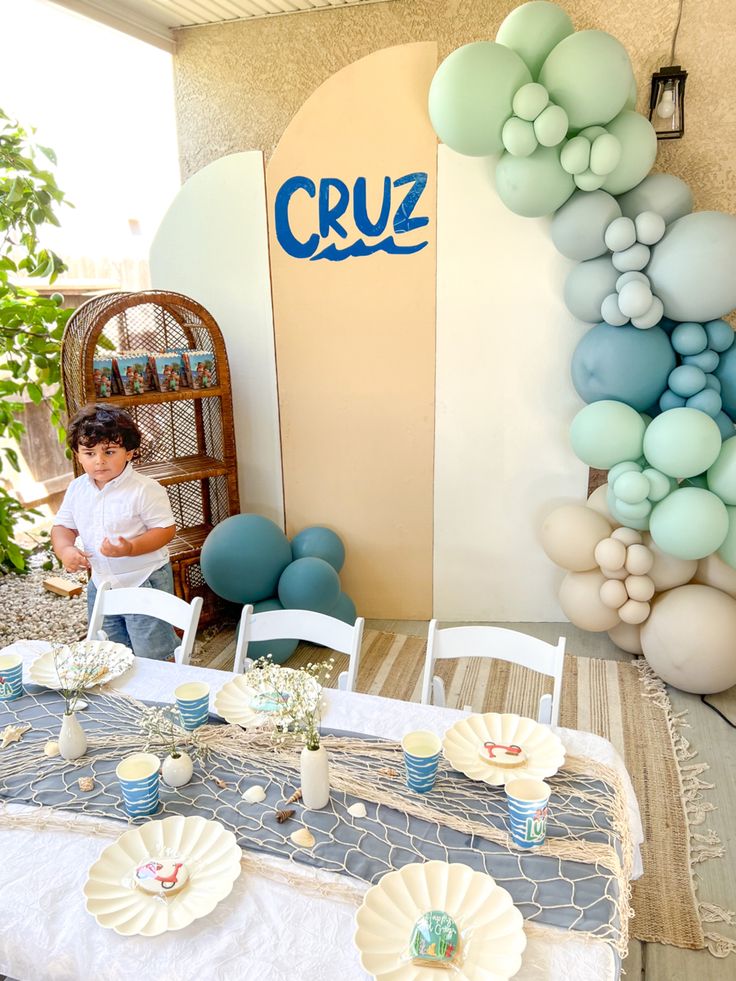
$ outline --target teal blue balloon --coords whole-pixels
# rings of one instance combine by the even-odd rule
[[[515,157],[508,153],[504,153],[497,165],[495,175],[496,189],[502,201],[512,212],[525,217],[542,217],[553,213],[568,199],[575,189],[573,177],[564,171],[560,163],[560,147],[539,146],[534,153],[526,157]]]
[[[298,645],[299,639],[280,639],[275,640],[254,642],[249,643],[247,651],[248,659],[257,660],[270,654],[270,660],[276,664],[282,664],[292,656]],[[283,610],[283,606],[277,598],[271,598],[252,605],[254,614],[278,610]],[[240,624],[238,624],[238,633],[240,628]]]
[[[730,566],[736,569],[736,507],[729,507],[727,510],[729,518],[729,527],[725,538],[718,551],[720,558]]]
[[[682,356],[689,356],[701,353],[708,347],[708,336],[702,324],[691,322],[679,323],[671,333],[671,342],[674,350]]]
[[[669,174],[660,173],[647,175],[638,185],[620,196],[618,200],[623,214],[634,219],[643,212],[653,212],[658,214],[669,224],[692,211],[693,205],[693,195],[687,184],[679,178]]]
[[[278,582],[278,597],[285,609],[303,609],[328,614],[337,604],[341,592],[338,574],[330,564],[322,559],[313,557],[298,558],[285,568]]]
[[[211,589],[226,600],[242,604],[254,603],[273,596],[282,573],[292,559],[291,547],[282,529],[267,518],[254,514],[239,514],[228,518],[214,527],[205,540],[201,553],[200,564],[203,577]]]
[[[652,125],[646,117],[630,110],[624,110],[606,126],[609,133],[619,141],[621,148],[621,156],[619,162],[607,176],[602,188],[615,196],[630,190],[640,183],[650,171],[656,157],[657,149],[657,140],[656,133]]]
[[[519,56],[507,46],[488,41],[481,41],[465,45],[452,52],[439,66],[431,82],[429,96],[429,114],[433,128],[443,142],[459,153],[472,156],[483,156],[500,153],[503,149],[502,132],[504,124],[511,114],[512,100],[515,93],[522,85],[531,81],[529,70]]]
[[[722,401],[720,395],[713,389],[707,387],[687,399],[686,403],[687,407],[693,408],[705,413],[715,420],[722,410]]]
[[[699,354],[683,356],[683,364],[696,366],[705,373],[711,373],[717,368],[720,360],[717,352],[711,349],[702,351]]]
[[[678,219],[668,226],[664,236],[653,248],[647,271],[655,295],[662,300],[666,316],[677,321],[693,321],[702,323],[719,318],[736,307],[736,217],[719,212],[697,212]]]
[[[574,26],[568,14],[555,4],[544,0],[532,0],[512,10],[501,24],[496,37],[496,41],[517,52],[529,69],[533,78],[537,78],[542,65],[549,54],[560,41],[574,32]]]
[[[621,112],[629,96],[633,74],[628,54],[619,41],[602,30],[577,31],[564,39],[550,52],[539,73],[539,81],[546,87],[552,102],[566,110],[571,130],[576,131],[591,125],[605,125]]]
[[[330,612],[329,615],[345,622],[352,626],[355,622],[357,615],[355,604],[349,596],[342,591],[336,605]]]
[[[721,436],[724,441],[733,437],[736,432],[736,428],[732,420],[725,412],[721,411],[714,419],[719,428]]]
[[[329,528],[322,526],[310,526],[299,532],[292,540],[291,545],[293,558],[315,557],[320,558],[327,562],[339,573],[345,562],[345,547],[339,536]]]
[[[693,365],[683,364],[674,369],[669,375],[668,382],[670,389],[677,395],[687,399],[704,389],[706,381],[704,372],[699,368]]]
[[[591,403],[578,412],[571,425],[570,438],[574,452],[588,466],[606,470],[623,461],[636,460],[642,453],[645,424],[640,414],[629,406],[621,402],[605,400]]]
[[[613,266],[610,256],[606,254],[580,263],[571,269],[564,284],[564,300],[573,316],[586,322],[597,323],[601,321],[601,307],[606,297],[616,292],[616,284],[621,273]]]
[[[721,436],[718,426],[708,415],[693,408],[683,407],[668,410],[656,417],[646,429],[643,445],[645,456],[651,466],[674,478],[687,478],[706,471],[716,460],[721,449]]]
[[[715,372],[715,376],[720,385],[724,412],[732,419],[736,418],[736,343],[720,356],[719,364]]]
[[[681,559],[702,559],[722,547],[729,530],[729,516],[725,504],[711,491],[696,487],[680,487],[655,506],[650,518],[649,526],[653,541],[662,551]]]
[[[575,191],[569,199],[555,214],[552,220],[550,232],[556,248],[566,257],[580,261],[599,257],[609,252],[604,240],[605,230],[614,219],[620,216],[621,212],[615,198],[600,189],[592,192]]]
[[[708,345],[711,350],[720,354],[728,350],[734,343],[734,331],[728,323],[721,319],[706,322],[704,326],[707,335]]]
[[[736,505],[736,438],[732,437],[723,443],[718,457],[707,472],[707,480],[709,489],[719,496],[726,504],[732,506]]]

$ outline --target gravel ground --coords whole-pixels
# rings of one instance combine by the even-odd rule
[[[58,576],[73,582],[83,582],[81,577],[58,571],[50,572],[38,570],[24,575],[9,574],[0,577],[0,649],[17,640],[27,639],[69,642],[85,638],[87,630],[86,587],[79,596],[68,599],[50,592],[43,587],[43,579],[51,575]]]

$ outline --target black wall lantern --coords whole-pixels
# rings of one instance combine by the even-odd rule
[[[661,67],[652,77],[649,117],[659,140],[681,138],[684,133],[685,122],[684,117],[684,93],[687,74],[680,66]]]

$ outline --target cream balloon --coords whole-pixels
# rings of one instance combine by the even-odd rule
[[[662,592],[688,583],[694,577],[698,564],[697,560],[690,560],[680,559],[663,552],[653,541],[650,534],[646,533],[644,537],[644,543],[651,552],[654,558],[654,562],[648,574],[653,581],[657,592]]]
[[[624,582],[625,588],[629,598],[632,600],[644,603],[648,602],[654,596],[655,590],[654,583],[650,577],[646,575],[629,575]]]
[[[618,614],[623,623],[634,625],[642,624],[650,615],[650,603],[642,602],[630,599],[618,610]]]
[[[635,624],[630,624],[622,622],[607,632],[608,636],[615,645],[627,652],[636,655],[642,655],[642,650],[640,636],[640,626]]]
[[[624,565],[618,569],[609,569],[611,568],[601,566],[600,570],[606,579],[611,580],[617,580],[624,581],[629,575]]]
[[[713,587],[697,584],[688,584],[670,590],[655,598],[649,618],[641,629],[641,642],[644,655],[652,668],[664,681],[681,690],[698,694],[721,692],[736,684],[736,658],[734,654],[734,638],[736,634],[736,599]]]
[[[699,561],[693,581],[697,583],[707,585],[718,589],[736,598],[736,569],[724,562],[716,552]]]
[[[627,547],[634,544],[641,544],[642,540],[642,537],[640,533],[634,529],[626,527],[621,527],[613,530],[611,537],[621,542]]]
[[[604,483],[593,491],[586,502],[586,506],[596,511],[604,517],[610,524],[613,528],[617,528],[618,522],[612,516],[608,508],[607,499],[607,484]]]
[[[607,579],[602,585],[600,589],[600,597],[604,605],[611,609],[617,610],[627,602],[629,597],[626,586],[621,580],[615,579]]]
[[[635,576],[645,576],[651,569],[654,563],[654,557],[650,549],[642,544],[632,544],[627,548],[625,565],[628,572]]]
[[[565,569],[577,572],[594,569],[597,565],[594,553],[596,546],[600,540],[610,535],[611,527],[604,517],[584,505],[565,505],[555,509],[547,515],[543,522],[541,530],[541,541],[543,549],[550,559]]]
[[[565,614],[573,624],[585,630],[596,631],[607,631],[616,625],[619,621],[618,613],[605,605],[601,600],[600,591],[605,581],[604,577],[598,569],[588,571],[567,573],[560,587],[559,602]]]
[[[610,536],[601,540],[595,548],[594,557],[599,566],[614,570],[618,570],[623,568],[625,564],[627,555],[627,550],[623,543]]]

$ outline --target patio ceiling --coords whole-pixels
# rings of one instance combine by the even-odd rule
[[[389,1],[385,0],[51,0],[56,3],[173,53],[176,47],[173,31],[178,29],[287,14],[339,8],[352,5]]]

